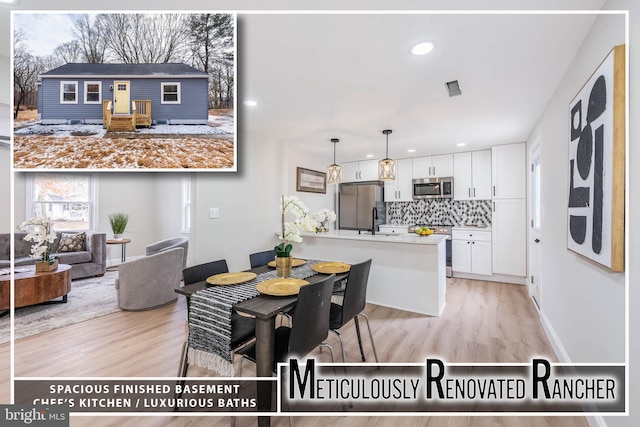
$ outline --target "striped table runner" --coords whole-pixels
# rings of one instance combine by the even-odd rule
[[[234,376],[231,349],[231,317],[234,305],[259,295],[255,284],[278,277],[277,272],[273,270],[259,275],[253,280],[242,284],[223,286],[210,286],[191,295],[189,311],[189,340],[188,357],[189,363],[206,369],[213,370],[223,376]],[[305,279],[318,274],[310,268],[317,260],[308,260],[304,265],[292,269],[291,278]]]

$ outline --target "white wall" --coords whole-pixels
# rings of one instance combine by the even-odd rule
[[[0,55],[0,82],[4,82],[0,86],[0,103],[8,104],[10,105],[12,104],[10,96],[11,92],[11,85],[5,82],[11,82],[10,75],[10,61],[8,57]]]
[[[11,197],[10,174],[10,152],[9,148],[0,146],[0,233],[9,233],[11,230],[11,202],[10,204]]]
[[[629,10],[629,29],[630,39],[628,47],[629,71],[629,103],[628,118],[629,140],[627,164],[628,182],[627,192],[628,198],[628,213],[626,217],[628,255],[625,263],[627,271],[628,284],[629,336],[629,417],[608,417],[604,419],[608,427],[628,427],[640,425],[640,412],[637,405],[640,400],[640,342],[638,329],[640,324],[640,291],[637,286],[640,278],[640,232],[634,220],[640,215],[640,170],[637,166],[640,156],[640,145],[636,142],[640,129],[639,124],[636,118],[640,107],[640,89],[637,72],[640,68],[640,57],[639,34],[637,30],[640,26],[640,5],[637,1],[625,0],[608,0],[603,9],[618,10]],[[614,31],[613,28],[600,28],[599,31]]]
[[[611,272],[594,264],[567,250],[568,164],[568,143],[569,139],[568,104],[614,45],[625,43],[624,20],[622,16],[599,16],[550,102],[529,140],[530,145],[539,138],[541,142],[542,179],[541,183],[543,216],[542,221],[541,263],[542,285],[540,306],[542,313],[559,339],[570,362],[623,362],[625,353],[624,274]]]
[[[108,218],[109,213],[121,212],[129,214],[129,223],[124,235],[133,241],[127,246],[127,259],[144,255],[145,246],[159,240],[179,236],[181,231],[181,190],[179,174],[135,173],[98,173],[97,180],[96,225],[93,229],[107,233],[108,238],[113,237]],[[26,220],[26,195],[27,173],[15,173],[15,202],[14,209],[16,224]],[[120,262],[121,246],[108,246],[107,259],[113,262]]]
[[[239,130],[238,142],[238,172],[230,173],[198,173],[192,183],[194,196],[192,202],[194,209],[193,214],[192,229],[198,232],[191,232],[190,243],[193,265],[219,259],[226,259],[230,270],[239,270],[249,268],[248,254],[273,248],[278,242],[275,235],[279,222],[279,197],[282,193],[284,176],[287,166],[286,158],[279,152],[276,144],[265,135],[246,135]],[[209,210],[212,206],[219,208],[220,217],[216,219],[209,219]]]

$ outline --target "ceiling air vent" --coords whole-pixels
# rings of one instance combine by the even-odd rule
[[[461,95],[461,91],[457,80],[456,80],[445,83],[450,97]]]

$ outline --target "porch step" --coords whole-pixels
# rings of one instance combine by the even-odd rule
[[[111,117],[111,121],[108,127],[107,131],[135,131],[135,127],[133,123],[133,116],[117,116],[115,115]]]

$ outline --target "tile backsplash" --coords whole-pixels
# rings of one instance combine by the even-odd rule
[[[425,199],[423,200],[408,202],[393,202],[387,203],[387,223],[396,225],[401,224],[413,225],[418,224],[428,225],[450,224],[456,226],[472,223],[491,225],[492,214],[491,201],[487,200],[456,201],[448,199]]]

